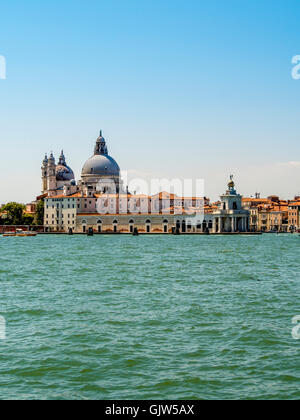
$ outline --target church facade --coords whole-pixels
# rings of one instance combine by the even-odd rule
[[[165,191],[152,196],[131,194],[124,186],[121,178],[119,164],[109,155],[105,139],[101,132],[96,141],[93,155],[83,165],[80,181],[76,182],[73,170],[68,166],[63,151],[60,156],[57,165],[52,153],[44,158],[42,165],[42,192],[45,202],[44,226],[47,232],[64,232],[85,233],[91,230],[95,233],[132,233],[137,229],[139,233],[226,233],[249,232],[249,211],[242,209],[242,196],[236,192],[232,176],[228,186],[227,192],[220,197],[221,201],[212,206],[206,197],[180,197]]]

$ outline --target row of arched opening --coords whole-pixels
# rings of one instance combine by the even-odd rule
[[[191,231],[194,226],[191,221],[181,220],[176,220],[176,228],[183,233]],[[204,222],[197,221],[196,226],[197,231],[201,231],[205,232],[207,229],[209,230],[213,228],[213,224],[212,219],[208,221],[202,221]],[[151,233],[152,229],[152,223],[150,219],[145,221],[145,229],[147,233]],[[168,234],[169,228],[169,222],[166,218],[162,223],[163,227],[163,232]],[[133,233],[135,226],[135,221],[131,218],[128,223],[129,228],[129,232]],[[119,222],[116,218],[112,223],[113,230],[116,234],[118,231]],[[97,229],[98,233],[101,233],[103,229],[103,224],[101,220],[97,220]],[[82,224],[83,232],[86,232],[87,226],[87,221],[83,219]]]
[[[191,221],[181,220],[177,220],[176,223],[176,229],[181,231],[183,233],[187,232],[192,230],[193,226],[194,226]],[[213,228],[213,224],[212,220],[208,220],[210,221],[203,221],[201,224],[201,221],[197,221],[196,225],[196,229],[199,231],[203,231],[204,233],[208,228],[209,230]]]
[[[152,229],[152,223],[150,219],[147,219],[145,223],[145,228],[147,233],[151,233]],[[135,221],[131,218],[128,223],[129,227],[129,231],[133,234],[135,226]],[[166,218],[163,222],[163,231],[164,233],[168,233],[169,227],[169,222]],[[97,220],[97,229],[98,233],[101,233],[103,228],[103,224],[101,220]],[[114,220],[112,224],[114,233],[117,233],[119,224],[118,220]],[[83,231],[85,234],[87,227],[86,228],[87,222],[88,221],[84,220],[83,219],[82,224]]]

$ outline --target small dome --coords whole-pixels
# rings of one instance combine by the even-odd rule
[[[118,165],[114,159],[108,155],[100,154],[102,155],[95,155],[88,159],[84,166],[82,171],[82,175],[91,175],[112,176],[120,176],[120,169]]]
[[[70,181],[75,179],[74,173],[73,172],[71,168],[66,165],[57,165],[56,168],[56,180],[59,181]]]
[[[62,150],[59,160],[58,164],[56,167],[56,180],[59,181],[71,181],[75,179],[74,173],[73,173],[72,169],[68,166],[67,166],[65,158],[63,151]]]

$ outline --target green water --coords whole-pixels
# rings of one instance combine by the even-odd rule
[[[0,238],[0,314],[6,318],[6,341],[0,341],[0,398],[81,399],[233,399],[241,398],[294,399],[300,398],[300,342],[292,338],[292,317],[300,314],[299,257],[300,237],[291,235],[265,235],[256,237],[194,236],[95,236],[91,238],[79,236],[39,236],[35,238]]]

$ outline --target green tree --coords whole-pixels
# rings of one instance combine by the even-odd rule
[[[25,225],[33,225],[34,223],[34,216],[31,214],[24,214],[23,217],[22,224]]]
[[[25,209],[25,205],[14,202],[12,202],[3,206],[0,210],[0,212],[5,212],[6,216],[4,220],[4,224],[7,225],[22,225],[23,221],[23,214]]]
[[[42,200],[39,200],[36,206],[36,212],[35,216],[34,221],[35,224],[40,226],[44,225],[44,199],[40,199]]]

